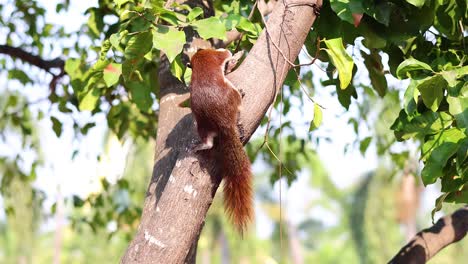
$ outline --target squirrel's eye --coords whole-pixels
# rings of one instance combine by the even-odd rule
[[[190,62],[189,61],[186,65],[186,67],[191,68],[192,68],[192,66]]]

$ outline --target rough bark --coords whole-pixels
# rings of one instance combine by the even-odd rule
[[[439,219],[436,224],[429,228],[423,230],[418,233],[411,239],[409,243],[404,246],[389,263],[394,264],[420,264],[425,263],[445,247],[464,238],[468,230],[468,207],[464,207],[456,211],[452,214]]]
[[[159,80],[161,89],[160,110],[156,148],[155,163],[144,206],[140,225],[137,232],[122,259],[122,263],[194,263],[195,259],[189,252],[194,250],[194,246],[203,226],[204,219],[221,180],[210,175],[216,175],[214,160],[210,157],[190,153],[189,149],[198,140],[190,110],[179,105],[188,98],[188,89],[170,75],[166,61],[160,67]],[[290,62],[295,60],[315,19],[314,10],[309,6],[303,4],[316,4],[321,6],[322,0],[288,1],[299,5],[285,8],[283,1],[278,4],[268,18],[269,35],[263,32],[255,45],[239,68],[228,76],[232,83],[245,91],[246,95],[243,102],[243,109],[241,113],[241,122],[245,128],[246,140],[251,136],[260,123],[268,108],[272,104],[276,92],[282,85],[290,66],[272,42],[272,40]]]

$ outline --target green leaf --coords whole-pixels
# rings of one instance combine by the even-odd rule
[[[8,71],[8,78],[11,79],[15,79],[19,81],[22,85],[26,85],[28,83],[32,83],[32,81],[29,77],[24,71],[17,69],[13,69]]]
[[[237,29],[244,32],[247,32],[254,36],[258,36],[260,32],[257,26],[245,17],[241,16],[239,23],[236,26]]]
[[[331,7],[334,12],[343,20],[349,22],[350,24],[354,24],[354,22],[352,14],[363,14],[364,10],[362,6],[362,0],[330,0]]]
[[[389,1],[373,1],[371,5],[372,6],[366,6],[365,11],[366,14],[372,17],[377,21],[382,24],[388,27],[390,23],[391,16],[394,11],[397,7],[398,6],[394,3]]]
[[[109,190],[110,185],[109,181],[105,178],[101,178],[100,181],[102,186],[105,191]]]
[[[461,177],[450,172],[447,173],[447,170],[444,170],[445,173],[441,179],[441,191],[444,192],[453,192],[457,191],[462,187],[464,183],[462,177]]]
[[[176,56],[182,52],[183,47],[186,42],[186,37],[184,31],[180,31],[172,27],[159,26],[154,30],[153,39],[153,46],[158,49],[164,52],[171,63],[173,62]]]
[[[431,213],[433,223],[434,221],[434,217],[435,213],[441,210],[443,205],[443,203],[445,199],[448,195],[447,193],[445,194],[443,194],[437,198],[435,204],[435,208],[434,208]]]
[[[435,1],[435,11],[434,22],[433,24],[437,31],[445,35],[448,39],[453,40],[461,40],[464,35],[461,31],[458,23],[462,21],[466,26],[466,21],[467,13],[466,15],[467,5],[466,0],[453,0],[449,1]]]
[[[126,30],[110,35],[109,40],[113,48],[121,52],[124,52],[120,44],[122,39],[126,37],[128,35],[128,31]]]
[[[137,106],[141,111],[146,112],[151,108],[153,101],[151,97],[151,87],[150,87],[143,82],[130,81],[126,83],[126,84],[130,92],[131,97],[132,101],[134,101]]]
[[[404,108],[405,110],[408,115],[412,115],[417,109],[417,103],[419,92],[416,88],[419,82],[415,80],[411,80],[411,81],[406,90],[404,96]]]
[[[443,169],[447,162],[450,157],[457,153],[458,147],[458,142],[462,139],[466,137],[465,133],[463,131],[456,128],[452,128],[450,129],[444,130],[437,134],[433,136],[429,140],[425,142],[422,148],[422,155],[426,162],[425,166],[422,171],[421,174],[423,182],[426,185],[433,183],[437,180],[436,179],[443,176]]]
[[[449,112],[456,118],[457,122],[457,126],[463,128],[468,128],[468,97],[463,97],[461,96],[457,97],[448,96],[447,101],[449,105]]]
[[[310,124],[309,131],[312,131],[316,129],[321,125],[322,121],[322,111],[320,106],[316,103],[314,103],[314,114],[312,122]]]
[[[398,78],[402,79],[418,77],[418,73],[424,72],[422,73],[432,72],[432,68],[427,64],[423,62],[417,60],[413,58],[409,58],[402,62],[398,67],[396,73]],[[428,76],[428,74],[425,75]]]
[[[425,3],[426,0],[407,0],[405,1],[417,7],[422,7]]]
[[[175,60],[171,63],[170,68],[172,74],[180,81],[182,81],[182,79],[184,72],[184,67],[181,61],[180,56],[177,56]]]
[[[337,68],[340,82],[341,89],[346,89],[351,82],[354,64],[352,58],[347,54],[345,49],[341,38],[335,38],[337,39],[332,39],[324,41],[328,49],[325,49],[329,56],[333,65]]]
[[[107,65],[103,72],[103,78],[107,87],[111,87],[116,84],[118,83],[120,76],[122,73],[122,64],[112,63],[108,65]]]
[[[392,125],[391,128],[395,133],[396,138],[400,141],[409,139],[414,137],[422,139],[427,135],[435,134],[446,128],[447,128],[451,125],[453,121],[452,116],[444,112],[432,112],[428,111],[424,113],[413,118],[407,115],[405,111],[401,110],[399,116]]]
[[[80,101],[79,105],[79,109],[82,111],[88,110],[91,111],[95,108],[98,101],[100,97],[100,89],[93,87],[88,91]]]
[[[424,104],[434,112],[438,110],[440,104],[444,96],[444,90],[447,86],[446,80],[440,75],[436,75],[425,79],[425,80],[420,83],[416,87],[419,91],[423,100]]]
[[[202,14],[203,14],[203,10],[200,7],[196,7],[192,9],[187,16],[188,23],[189,22],[190,22],[194,20],[196,18]]]
[[[351,102],[351,99],[352,97],[356,99],[357,97],[357,95],[355,87],[352,85],[346,89],[344,90],[339,87],[340,85],[338,84],[340,83],[336,84],[336,90],[340,104],[348,110]],[[339,82],[336,79],[335,83]]]
[[[72,198],[73,202],[73,206],[76,207],[82,207],[84,205],[84,201],[78,196],[77,195],[73,195]]]
[[[406,165],[409,158],[409,151],[403,151],[405,152],[397,153],[389,153],[391,154],[391,158],[394,163],[399,167],[402,168]]]
[[[461,203],[466,204],[468,200],[468,185],[466,182],[461,188],[461,190],[449,193],[444,202],[459,203]]]
[[[361,23],[358,28],[359,32],[363,35],[364,39],[363,38],[363,43],[367,48],[372,49],[380,49],[384,48],[387,44],[387,41],[373,26],[371,21],[367,23]],[[380,23],[377,22],[373,22],[373,23],[378,24]],[[391,56],[390,59],[392,58]]]
[[[124,54],[125,58],[129,60],[137,59],[141,59],[146,53],[150,51],[153,43],[152,42],[152,34],[150,31],[146,31],[135,35],[130,38],[125,49]]]
[[[66,60],[64,68],[65,72],[73,79],[74,79],[79,76],[76,76],[79,71],[81,60],[80,59],[76,59],[73,58]]]
[[[196,30],[203,39],[217,38],[218,39],[226,40],[226,31],[225,27],[217,17],[211,17],[205,19],[199,20],[192,23],[192,26],[194,26]]]
[[[56,118],[52,116],[50,118],[52,122],[52,128],[57,137],[60,137],[62,132],[62,123]]]
[[[364,52],[361,53],[364,59],[364,63],[369,72],[369,76],[371,81],[372,87],[376,90],[380,97],[385,96],[388,87],[386,77],[385,77],[383,65],[381,61],[381,57],[379,53],[373,52],[369,55]]]
[[[165,10],[165,12],[161,13],[159,16],[161,19],[165,21],[174,26],[177,26],[179,24],[179,20],[175,12],[171,11]]]
[[[226,30],[231,30],[235,28],[242,32],[247,32],[254,36],[258,35],[259,31],[255,24],[246,18],[238,14],[229,14],[228,16],[224,18],[222,16],[221,21],[224,23]]]
[[[114,0],[114,1],[117,5],[120,9],[121,7],[121,6],[129,2],[131,2],[131,0]]]
[[[452,87],[456,85],[457,83],[457,75],[456,71],[452,70],[453,71],[442,71],[441,73],[442,77],[446,80],[449,86]]]
[[[122,77],[123,75],[125,81],[140,81],[144,80],[139,69],[144,66],[144,60],[142,59],[137,59],[133,60],[125,60],[123,64],[122,65]]]
[[[90,16],[88,20],[88,26],[94,36],[99,37],[103,29],[104,25],[103,19],[103,15],[100,9],[96,8],[92,8],[88,10],[90,14]]]
[[[369,146],[371,141],[372,141],[372,137],[367,137],[361,141],[360,144],[359,151],[360,149],[361,155],[363,155],[364,156]]]
[[[464,66],[459,68],[454,69],[454,70],[456,73],[456,78],[460,78],[465,76],[468,75],[468,66]]]
[[[89,123],[88,122],[85,126],[80,129],[81,133],[85,135],[88,133],[89,129],[93,128],[96,124],[93,122]]]
[[[186,68],[184,74],[183,79],[185,84],[189,84],[191,80],[192,73],[192,69],[190,68]]]

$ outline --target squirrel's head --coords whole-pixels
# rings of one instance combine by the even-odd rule
[[[193,71],[208,71],[212,69],[217,69],[221,68],[224,73],[227,63],[232,56],[231,51],[224,49],[201,49],[194,54],[191,59],[191,67]]]

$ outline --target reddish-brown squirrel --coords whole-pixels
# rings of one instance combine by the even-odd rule
[[[225,76],[225,72],[233,55],[228,50],[222,49],[207,49],[199,51],[191,57],[192,74],[191,81],[191,108],[197,124],[197,130],[202,142],[195,147],[195,151],[214,149],[218,168],[224,180],[224,199],[225,209],[237,230],[242,234],[253,219],[254,215],[251,165],[248,157],[244,151],[237,125],[242,95]]]

